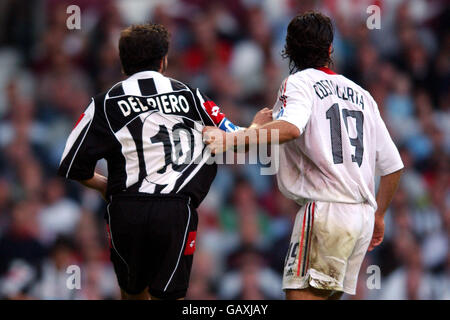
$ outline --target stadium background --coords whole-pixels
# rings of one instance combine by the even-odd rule
[[[399,189],[387,215],[385,240],[381,246],[367,256],[361,271],[357,295],[345,299],[450,299],[450,260],[449,247],[450,217],[449,168],[450,132],[449,95],[450,55],[449,10],[447,1],[406,0],[378,1],[213,0],[118,0],[114,1],[0,0],[0,297],[15,299],[111,299],[120,296],[110,261],[103,217],[105,204],[96,193],[56,177],[55,173],[67,136],[92,95],[104,90],[123,78],[118,58],[117,43],[120,30],[128,24],[149,21],[165,24],[172,34],[168,72],[170,76],[200,88],[211,97],[236,124],[248,125],[257,109],[274,105],[277,89],[288,72],[287,63],[281,57],[287,23],[297,13],[315,9],[331,16],[336,26],[332,69],[347,76],[371,92],[401,153],[406,169]],[[200,219],[196,252],[188,299],[282,299],[281,271],[297,206],[280,195],[273,176],[260,176],[258,165],[221,166],[209,195],[199,210]],[[66,267],[73,264],[81,266],[81,290],[67,290],[66,285]],[[381,6],[381,30],[368,30],[366,9],[371,3]],[[81,7],[81,30],[68,30],[66,7],[75,3]],[[368,290],[366,283],[369,265],[378,265],[381,271],[381,290]],[[105,171],[105,163],[99,163],[99,170]]]

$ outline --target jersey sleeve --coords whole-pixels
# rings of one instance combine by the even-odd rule
[[[75,126],[69,136],[61,159],[58,171],[58,175],[62,176],[69,179],[78,180],[84,180],[92,178],[94,174],[95,167],[98,160],[104,157],[105,147],[106,143],[104,134],[102,137],[101,131],[98,124],[95,120],[95,104],[93,99],[86,110],[81,115]]]
[[[394,143],[380,114],[377,106],[375,102],[375,113],[376,135],[376,158],[375,171],[376,175],[381,176],[387,175],[397,171],[403,168],[404,166],[402,161],[398,150]]]
[[[206,115],[212,124],[216,126],[222,130],[228,132],[234,132],[242,129],[241,127],[237,126],[230,121],[221,110],[220,107],[215,104],[212,100],[205,95],[201,93],[199,89],[196,89],[195,91],[197,99],[198,99],[201,105],[202,110]]]
[[[290,76],[284,80],[279,90],[277,103],[281,104],[281,107],[275,116],[275,120],[284,120],[296,126],[302,134],[310,118],[313,99],[311,91],[304,81],[297,79],[292,76]]]

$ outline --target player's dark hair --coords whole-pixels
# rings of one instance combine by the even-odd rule
[[[119,41],[119,54],[123,70],[126,75],[131,75],[138,72],[148,70],[158,71],[160,67],[161,61],[168,52],[169,44],[169,34],[167,30],[164,26],[157,24],[141,24],[137,25],[133,25],[123,30],[121,33]]]
[[[288,26],[285,46],[282,54],[283,58],[288,58],[290,71],[291,73],[309,68],[318,68],[332,62],[329,53],[329,49],[334,37],[333,28],[330,18],[318,12],[307,12],[293,18]]]

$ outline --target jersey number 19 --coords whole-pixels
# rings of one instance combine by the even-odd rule
[[[326,118],[330,120],[330,127],[333,162],[337,164],[343,163],[342,136],[339,107],[338,103],[334,103],[326,112]],[[363,158],[364,147],[363,142],[363,128],[364,116],[362,111],[342,109],[342,117],[344,121],[347,132],[349,132],[348,125],[348,117],[351,117],[355,119],[357,136],[354,138],[349,138],[351,145],[355,147],[355,152],[352,156],[352,161],[361,166]]]

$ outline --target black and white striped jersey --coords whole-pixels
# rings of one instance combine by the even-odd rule
[[[207,164],[203,153],[202,128],[207,125],[218,126],[227,132],[239,129],[227,119],[218,106],[201,93],[198,89],[194,90],[181,82],[164,76],[155,71],[143,71],[135,74],[115,85],[108,91],[93,98],[86,110],[81,116],[70,135],[63,153],[58,174],[67,178],[77,180],[86,180],[93,176],[96,164],[99,159],[106,159],[108,167],[108,195],[123,193],[171,194],[178,193],[190,196],[194,204],[199,205],[206,195],[215,176],[217,169],[215,164]]]

